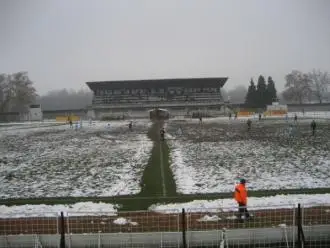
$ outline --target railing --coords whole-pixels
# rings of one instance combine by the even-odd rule
[[[117,108],[132,108],[132,109],[136,108],[140,108],[151,107],[149,108],[156,107],[176,107],[201,106],[205,106],[222,105],[224,101],[216,100],[206,100],[204,101],[200,100],[202,101],[190,102],[171,101],[167,101],[159,102],[161,101],[155,102],[143,102],[134,103],[136,102],[128,103],[120,103],[102,104],[97,104],[93,107],[97,109],[102,109],[102,108],[106,109]]]
[[[289,112],[288,115],[290,117],[294,117],[294,115],[297,115],[298,119],[298,122],[301,118],[318,119],[330,119],[330,111],[314,111],[312,112]]]
[[[60,242],[65,243],[67,247],[108,247],[112,246],[123,247],[187,247],[200,246],[235,247],[246,247],[242,245],[250,245],[247,247],[270,247],[275,244],[279,247],[304,247],[301,245],[310,245],[307,247],[329,247],[330,235],[330,207],[323,206],[317,207],[273,206],[277,209],[258,209],[249,211],[251,218],[247,220],[241,221],[236,210],[219,208],[213,209],[197,209],[169,210],[156,212],[152,211],[120,212],[74,212],[62,213],[63,217],[58,213],[44,213],[49,217],[32,217],[0,219],[0,247],[38,247],[59,246]]]

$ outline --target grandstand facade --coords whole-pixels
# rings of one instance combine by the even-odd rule
[[[179,109],[177,108],[186,108],[190,106],[208,107],[215,106],[219,106],[224,103],[220,90],[224,85],[228,78],[224,77],[218,77],[216,78],[192,78],[170,79],[131,80],[123,81],[111,81],[87,82],[88,87],[92,90],[94,95],[92,103],[89,109],[95,111],[105,110],[118,111],[122,111],[128,109],[133,111],[153,108],[156,107]]]

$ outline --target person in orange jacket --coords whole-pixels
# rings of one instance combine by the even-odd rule
[[[239,212],[241,219],[242,220],[243,220],[250,217],[249,213],[247,209],[247,191],[245,186],[246,182],[246,180],[244,179],[240,179],[240,183],[235,186],[235,192],[234,197],[236,201],[238,204]]]

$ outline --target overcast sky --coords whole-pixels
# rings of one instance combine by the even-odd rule
[[[189,77],[229,77],[226,88],[229,89],[242,84],[247,86],[251,77],[257,79],[258,75],[272,76],[280,90],[284,87],[284,75],[295,69],[307,72],[314,68],[330,71],[330,0],[230,0],[226,1],[216,0],[185,0],[152,0],[146,1],[118,0],[0,0],[0,73],[10,73],[22,70],[28,71],[40,95],[52,89],[68,88],[81,89],[86,81]]]

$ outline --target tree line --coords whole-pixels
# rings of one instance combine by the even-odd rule
[[[81,109],[85,108],[92,103],[93,94],[91,91],[83,90],[77,90],[79,91],[74,90],[60,89],[62,90],[57,90],[51,91],[44,95],[37,97],[36,102],[42,106],[42,109],[47,110],[64,110]]]
[[[314,70],[308,73],[304,73],[296,70],[294,70],[285,76],[285,89],[280,95],[283,99],[289,103],[296,103],[300,104],[315,101],[321,103],[328,98],[330,99],[329,89],[330,91],[330,76],[328,72],[323,72],[319,70]],[[268,77],[267,84],[264,77],[260,75],[256,85],[252,78],[245,98],[245,105],[250,108],[264,108],[279,99],[275,85],[275,83],[271,76]]]
[[[330,85],[330,76],[328,72],[323,72],[319,70],[313,70],[312,72],[306,73],[296,70],[294,70],[290,73],[285,76],[286,82],[285,86],[286,88],[282,94],[283,94],[284,99],[290,102],[297,103],[301,104],[306,102],[310,102],[313,100],[321,103],[329,97]]]
[[[250,85],[247,92],[245,100],[246,106],[250,108],[263,108],[272,103],[273,102],[278,100],[277,95],[277,91],[275,86],[275,82],[273,81],[272,77],[268,76],[267,85],[264,76],[260,75],[256,86],[252,78],[250,81]]]
[[[41,104],[42,109],[47,110],[57,110],[78,109],[82,109],[91,104],[93,95],[91,91],[81,90],[76,91],[64,89],[51,91],[44,95],[40,96],[38,95],[33,83],[30,79],[27,72],[19,72],[11,74],[0,74],[0,113],[17,112],[22,113],[26,112],[31,104]]]
[[[239,103],[245,102],[246,106],[250,108],[264,108],[279,98],[284,100],[289,103],[296,103],[300,104],[308,102],[315,101],[322,103],[326,100],[330,100],[330,76],[328,72],[323,72],[319,70],[314,70],[308,73],[304,73],[296,70],[294,70],[285,76],[285,89],[282,93],[277,94],[275,83],[271,76],[267,77],[267,83],[264,76],[259,75],[256,85],[252,78],[248,89],[244,86],[238,86],[234,89],[227,91],[220,89],[225,100],[230,97],[230,102]],[[91,104],[93,96],[92,91],[81,90],[77,91],[64,89],[49,92],[43,96],[38,96],[32,82],[28,76],[28,72],[19,72],[11,74],[0,74],[0,113],[11,112],[23,112],[27,110],[30,104],[40,103],[44,110],[82,109]]]

